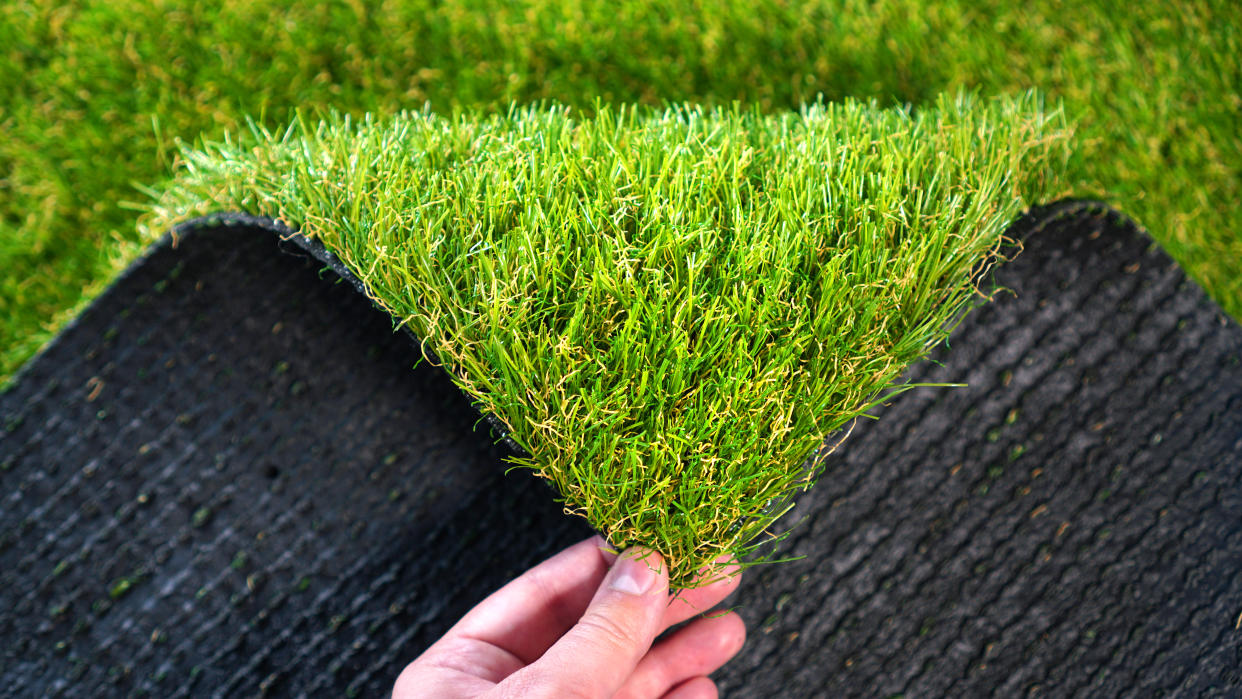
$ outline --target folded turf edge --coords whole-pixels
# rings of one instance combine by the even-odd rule
[[[808,460],[832,433],[900,389],[900,373],[945,338],[964,311],[983,297],[975,285],[999,253],[1003,230],[1029,202],[1055,199],[1071,133],[1060,112],[1031,95],[983,100],[967,95],[943,96],[929,109],[883,109],[872,103],[817,104],[786,114],[680,106],[657,110],[603,107],[584,120],[562,107],[534,106],[484,118],[406,112],[389,117],[298,119],[280,134],[256,128],[242,137],[183,148],[180,172],[154,203],[143,225],[160,230],[211,211],[236,210],[272,218],[322,243],[382,309],[413,334],[521,450],[511,461],[552,481],[569,511],[582,515],[615,546],[648,545],[664,555],[675,587],[699,585],[721,573],[712,563],[722,556],[766,560],[764,533],[819,472]]]

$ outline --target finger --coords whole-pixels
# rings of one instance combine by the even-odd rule
[[[435,653],[429,651],[405,667],[396,681],[392,693],[392,699],[414,699],[418,697],[472,697],[481,695],[496,685],[501,680],[521,668],[522,664],[510,654],[487,644],[461,638],[445,640],[437,644]]]
[[[517,689],[539,689],[538,696],[589,696],[610,697],[620,688],[650,647],[657,634],[667,605],[667,569],[659,555],[647,549],[633,548],[621,555],[613,565],[580,621],[549,649],[539,661],[516,673],[510,678]]]
[[[712,680],[704,676],[700,676],[687,681],[665,694],[663,699],[715,699],[719,696],[717,688]]]
[[[618,696],[627,698],[658,697],[694,678],[711,674],[736,654],[743,646],[746,636],[744,624],[737,614],[731,612],[722,616],[696,620],[655,645],[640,662]]]
[[[741,581],[741,569],[735,563],[722,571],[723,578],[703,587],[682,590],[671,600],[663,620],[663,628],[670,627],[694,616],[710,610],[738,588]]]
[[[571,546],[528,571],[491,595],[474,608],[445,635],[445,639],[462,637],[484,642],[511,653],[525,666],[535,661],[581,618],[615,557],[606,551],[606,545],[602,538],[596,536]]]

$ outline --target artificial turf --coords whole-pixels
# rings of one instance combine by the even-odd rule
[[[771,113],[823,98],[876,97],[883,103],[927,104],[936,94],[966,86],[988,94],[1017,94],[1033,86],[1062,101],[1079,128],[1067,177],[1076,195],[1104,198],[1138,218],[1231,314],[1242,317],[1242,147],[1238,12],[1225,0],[1174,3],[1072,2],[784,2],[635,0],[598,4],[537,1],[327,2],[280,9],[234,0],[207,5],[182,1],[38,2],[18,0],[0,4],[0,377],[8,377],[148,241],[138,234],[127,201],[142,200],[133,183],[152,185],[168,175],[176,158],[173,140],[239,128],[248,113],[270,127],[288,121],[292,107],[332,106],[351,113],[390,113],[407,108],[507,110],[509,104],[548,98],[589,110],[596,101],[659,104],[666,100],[726,104],[735,99]]]
[[[443,117],[427,111],[357,121],[335,114],[320,122],[302,117],[275,133],[256,125],[248,133],[182,150],[179,175],[160,196],[146,225],[154,234],[196,215],[237,210],[276,218],[323,242],[362,281],[375,301],[415,335],[483,412],[497,418],[525,453],[512,461],[552,481],[569,511],[582,515],[618,549],[641,543],[664,555],[674,587],[702,583],[695,573],[724,555],[758,563],[768,527],[817,473],[806,461],[833,433],[896,390],[902,371],[943,339],[964,310],[982,297],[976,285],[1001,248],[1003,231],[1025,204],[1058,195],[1071,133],[1062,113],[1029,94],[1015,98],[942,97],[916,111],[848,101],[770,115],[744,108],[597,106],[588,117],[559,105],[518,108],[501,115]]]

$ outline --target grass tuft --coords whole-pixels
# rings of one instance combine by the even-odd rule
[[[832,434],[897,390],[901,371],[939,342],[978,296],[975,281],[996,256],[1003,231],[1027,202],[1059,194],[1070,134],[1063,115],[1031,94],[1016,98],[942,97],[922,109],[882,109],[873,102],[824,103],[768,116],[755,109],[680,106],[661,109],[596,105],[586,117],[562,106],[528,106],[485,117],[408,112],[388,118],[300,117],[275,132],[254,123],[246,133],[182,149],[180,170],[143,222],[152,235],[194,215],[235,209],[277,218],[324,242],[366,284],[375,301],[416,334],[482,411],[498,418],[526,453],[512,462],[552,481],[570,512],[583,516],[616,547],[644,544],[664,555],[677,588],[707,582],[695,572],[725,554],[765,561],[765,532],[818,473],[813,456]]]

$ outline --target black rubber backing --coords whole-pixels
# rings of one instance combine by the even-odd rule
[[[505,475],[503,448],[441,371],[423,364],[415,346],[348,284],[289,242],[283,255],[272,223],[218,217],[183,229],[177,241],[158,244],[33,362],[0,400],[0,685],[10,695],[108,696],[383,695],[401,668],[486,593],[547,555],[589,534],[582,522],[562,515],[547,486],[522,471]],[[1242,687],[1242,333],[1130,222],[1092,205],[1064,204],[1035,211],[1012,228],[1027,250],[996,273],[1009,292],[967,317],[940,358],[911,369],[915,381],[969,383],[968,389],[912,389],[857,426],[786,522],[802,520],[781,550],[804,560],[751,570],[732,602],[749,623],[749,643],[716,678],[728,696],[1237,695]]]

